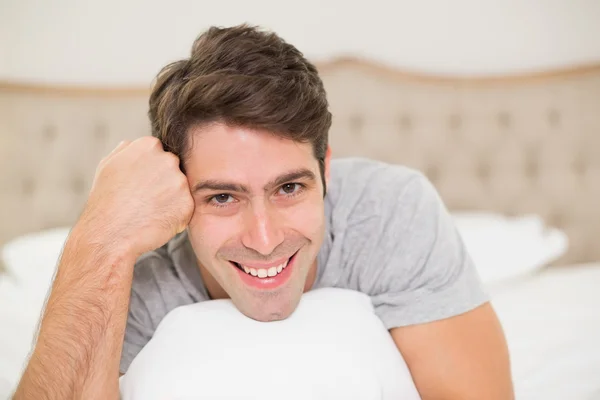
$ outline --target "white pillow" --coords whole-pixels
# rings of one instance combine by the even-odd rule
[[[14,278],[17,285],[25,290],[28,294],[32,294],[38,301],[40,296],[44,299],[52,281],[63,246],[71,229],[67,227],[61,227],[22,235],[6,243],[0,250],[0,256],[9,276]]]
[[[10,399],[14,391],[13,386],[8,382],[0,376],[0,399]]]
[[[26,299],[22,290],[6,275],[0,275],[0,389],[0,399],[3,399],[2,391],[14,390],[22,373],[24,365],[32,348],[33,340],[37,329],[41,307],[34,306]]]
[[[269,400],[394,399],[420,399],[409,371],[390,335],[374,312],[369,297],[361,293],[343,289],[325,288],[305,293],[296,311],[287,320],[265,323],[261,323],[246,317],[238,311],[230,300],[216,300],[180,307],[169,313],[160,324],[153,337],[133,361],[127,373],[120,380],[122,400],[185,399],[254,399]]]
[[[488,285],[495,284],[526,275],[542,268],[564,254],[568,247],[568,239],[565,233],[560,230],[545,226],[543,219],[536,215],[525,215],[517,217],[507,217],[499,214],[475,212],[471,213],[453,213],[454,221],[467,249],[473,260],[484,283]]]
[[[0,276],[0,392],[6,391],[6,386],[10,386],[10,390],[14,389],[21,375],[35,336],[41,312],[50,288],[63,245],[69,233],[69,228],[58,228],[32,233],[18,237],[5,244],[0,250],[0,256],[3,264],[8,271]]]

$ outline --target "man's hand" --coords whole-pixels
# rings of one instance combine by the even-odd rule
[[[128,311],[134,264],[137,256],[161,246],[177,233],[185,229],[193,212],[193,201],[186,178],[179,169],[179,159],[171,153],[165,152],[157,138],[143,137],[131,143],[123,142],[99,164],[91,191],[83,213],[67,239],[41,323],[38,340],[14,397],[15,400],[34,399],[117,399],[119,395],[119,366]]]
[[[184,230],[188,224],[194,208],[194,204],[185,175],[179,169],[179,158],[173,154],[164,151],[159,140],[153,137],[144,137],[132,142],[123,142],[99,164],[87,204],[81,220],[90,231],[97,232],[97,240],[124,249],[137,257],[143,253],[160,247],[176,234]]]

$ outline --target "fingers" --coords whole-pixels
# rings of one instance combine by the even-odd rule
[[[111,152],[100,161],[100,166],[107,163],[109,160],[126,148],[132,143],[128,140],[124,140],[119,143]]]
[[[113,157],[117,154],[119,153],[126,148],[131,144],[131,141],[127,140],[124,140],[119,143],[116,148],[112,150],[112,152],[104,159],[107,160]]]
[[[186,230],[188,226],[191,219],[191,214],[189,219],[186,216],[186,219],[180,222],[175,231],[175,235],[180,233]]]
[[[157,149],[164,150],[161,142],[158,138],[151,136],[143,136],[133,140],[135,141],[125,140],[121,141],[105,158],[107,160],[113,157],[121,152],[125,149],[129,147],[134,147],[138,149]]]
[[[131,141],[127,140],[123,140],[125,141],[121,141],[117,146],[111,153],[112,154],[116,154],[122,150],[130,144],[131,144]]]
[[[181,204],[182,218],[179,225],[177,229],[178,234],[184,231],[190,223],[194,213],[195,209],[195,203],[189,187],[188,182],[184,175],[180,172],[179,172],[183,178],[181,184],[180,190],[183,194],[180,199],[181,199]]]
[[[182,221],[177,230],[177,234],[183,232],[189,225],[193,216],[195,208],[195,203],[191,194],[188,189],[187,197],[183,206],[185,210],[184,217],[183,221]]]

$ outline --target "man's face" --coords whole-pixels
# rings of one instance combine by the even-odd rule
[[[296,308],[303,292],[312,286],[316,270],[315,260],[323,240],[325,228],[323,190],[318,161],[314,156],[311,145],[280,138],[267,132],[218,124],[190,130],[190,150],[185,161],[186,173],[195,203],[195,211],[188,227],[189,238],[199,263],[206,286],[213,297],[230,297],[238,309],[248,317],[261,321],[271,321],[287,318]],[[326,176],[328,176],[329,152],[326,162]]]

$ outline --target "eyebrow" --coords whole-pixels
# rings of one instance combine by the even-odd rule
[[[192,192],[192,194],[205,190],[242,193],[249,194],[250,190],[248,186],[228,181],[214,180],[209,180],[201,181],[194,185]],[[291,181],[300,180],[310,180],[315,181],[316,179],[315,174],[311,171],[305,168],[294,170],[281,175],[270,181],[264,186],[264,190],[267,191],[274,187],[282,185]]]

